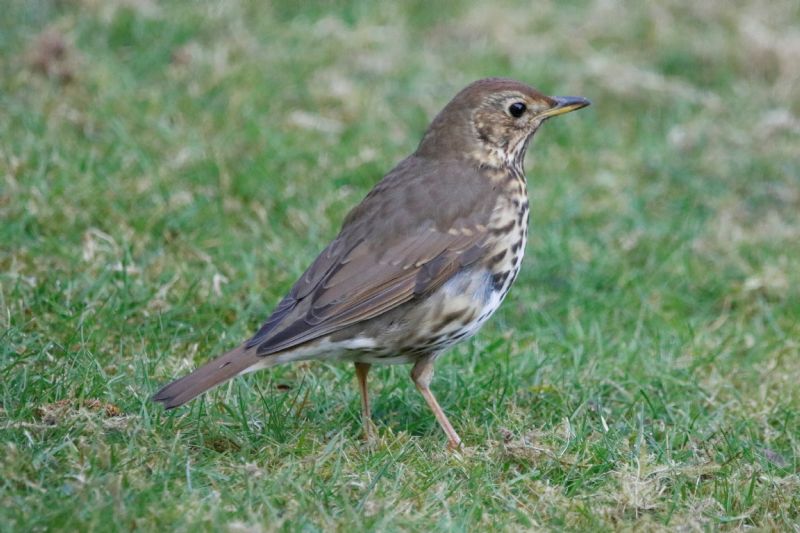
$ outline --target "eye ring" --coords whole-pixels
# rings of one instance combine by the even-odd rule
[[[514,102],[508,107],[508,111],[511,116],[515,118],[519,118],[524,114],[527,109],[527,107],[524,103],[520,102]]]

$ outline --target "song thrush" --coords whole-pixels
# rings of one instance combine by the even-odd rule
[[[172,409],[237,375],[283,363],[313,359],[354,361],[362,402],[362,416],[368,438],[371,434],[370,407],[366,383],[371,364],[414,363],[411,376],[454,448],[461,441],[429,388],[435,359],[447,348],[473,335],[498,307],[518,274],[527,239],[529,206],[523,164],[529,140],[546,119],[587,106],[590,101],[579,97],[549,97],[522,83],[508,79],[492,78],[475,81],[460,92],[432,121],[416,151],[390,171],[346,217],[338,236],[325,248],[279,304],[257,333],[238,347],[156,392],[153,399]]]

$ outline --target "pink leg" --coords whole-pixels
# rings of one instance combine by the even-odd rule
[[[433,376],[433,358],[429,357],[425,357],[417,361],[411,372],[411,377],[420,393],[422,394],[448,438],[448,447],[451,449],[457,449],[461,444],[461,440],[430,390],[429,386]]]
[[[367,376],[371,366],[369,363],[361,363],[354,363],[360,391],[361,395],[362,419],[362,423],[364,428],[364,434],[367,441],[372,441],[375,437],[373,425],[371,418],[371,411],[367,386]]]

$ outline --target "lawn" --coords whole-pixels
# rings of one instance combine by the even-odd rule
[[[152,0],[10,0],[0,18],[0,530],[161,531],[429,530],[800,529],[800,5],[795,0],[622,2],[592,1],[520,3],[324,2],[159,2]],[[385,172],[415,148],[429,120],[464,84],[492,74],[518,78],[552,94],[586,96],[594,106],[545,124],[527,155],[532,224],[523,270],[504,305],[479,335],[440,358],[432,387],[466,444],[460,452],[446,452],[444,436],[402,367],[380,368],[369,375],[379,441],[371,447],[360,439],[359,399],[352,366],[316,362],[275,368],[234,381],[170,413],[148,400],[158,387],[248,337],[336,231],[344,216]]]

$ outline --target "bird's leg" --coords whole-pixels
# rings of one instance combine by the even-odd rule
[[[366,363],[354,362],[355,368],[361,395],[362,421],[366,441],[373,441],[375,437],[373,425],[371,418],[371,412],[367,386],[367,376],[372,364]]]
[[[435,398],[429,387],[431,381],[434,373],[433,368],[433,357],[430,356],[419,359],[414,366],[411,372],[411,377],[420,393],[422,394],[448,438],[448,447],[451,449],[456,449],[461,445],[461,440]]]

